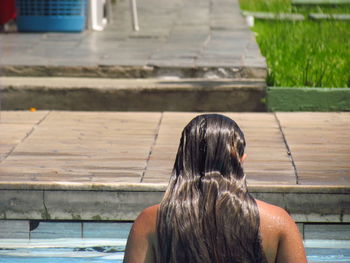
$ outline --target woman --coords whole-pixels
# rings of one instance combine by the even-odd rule
[[[243,263],[271,263],[275,262],[288,263],[300,263],[307,262],[301,237],[293,220],[284,209],[254,199],[248,192],[242,164],[246,157],[244,153],[245,141],[243,133],[234,121],[222,115],[214,114],[204,114],[196,117],[184,128],[169,185],[160,204],[145,209],[136,219],[129,236],[125,254],[124,263],[143,263],[147,262],[168,263],[205,263],[209,262],[222,263],[232,262]]]

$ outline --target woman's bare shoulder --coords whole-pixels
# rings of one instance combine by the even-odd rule
[[[133,228],[140,229],[141,229],[144,234],[150,234],[154,233],[156,229],[157,213],[159,208],[159,204],[145,208],[140,214],[139,214],[134,223]]]
[[[262,225],[266,225],[273,226],[279,234],[283,235],[287,235],[296,230],[298,234],[299,233],[297,229],[296,223],[286,210],[282,208],[259,200],[256,200],[259,208],[260,220],[261,218]]]
[[[158,204],[151,206],[146,208],[141,212],[136,220],[140,218],[148,220],[152,220],[154,216],[156,216],[160,205]]]
[[[157,218],[158,204],[147,208],[142,211],[136,219],[130,231],[126,247],[124,259],[123,263],[142,263],[155,262],[155,258],[156,224]]]
[[[256,200],[259,208],[261,228],[263,245],[265,252],[270,259],[269,262],[298,263],[305,263],[307,262],[304,248],[301,236],[295,222],[289,214],[282,208],[262,201]],[[274,250],[277,246],[278,250]]]
[[[289,223],[291,219],[294,222],[286,210],[278,206],[273,205],[260,200],[256,200],[259,209],[259,213],[261,218],[266,220],[275,222],[275,224],[279,224],[284,225],[285,223]]]
[[[158,209],[159,209],[159,204],[158,204],[151,206],[144,209],[138,216],[135,221],[135,223],[138,222],[144,221],[148,223],[155,222],[156,222]]]

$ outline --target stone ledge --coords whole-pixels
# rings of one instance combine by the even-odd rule
[[[18,89],[22,91],[34,89],[43,90],[54,89],[52,90],[65,89],[77,90],[82,89],[95,89],[108,91],[125,90],[154,90],[165,89],[169,90],[188,89],[208,89],[225,90],[232,87],[239,88],[265,88],[265,81],[261,78],[248,79],[244,78],[228,79],[230,78],[196,79],[181,79],[173,77],[168,78],[136,79],[122,79],[100,78],[74,78],[52,77],[43,78],[29,77],[0,77],[0,81],[3,91],[10,89],[14,90]]]
[[[305,18],[303,14],[293,13],[282,13],[262,12],[256,12],[246,11],[242,11],[242,15],[246,17],[254,17],[255,19],[268,20],[280,20],[285,21],[283,20],[290,21],[301,21],[305,20]]]
[[[265,111],[263,100],[265,96],[265,79],[102,79],[80,78],[7,78],[0,78],[3,87],[1,91],[3,101],[2,110],[10,110],[27,109],[33,107],[40,109],[100,111],[108,110],[119,111]],[[204,97],[206,103],[201,102]]]
[[[169,76],[174,76],[180,78],[206,78],[214,76],[217,78],[266,78],[267,74],[267,70],[266,63],[252,63],[248,65],[234,65],[231,63],[213,63],[209,60],[206,66],[190,66],[186,67],[182,66],[165,66],[157,65],[135,66],[116,66],[110,65],[84,66],[80,65],[72,66],[27,65],[0,65],[0,76],[15,77],[74,77],[105,78],[125,78],[129,79],[136,78],[151,78]],[[261,55],[259,59],[264,59]]]
[[[132,221],[144,208],[160,202],[163,192],[158,190],[140,191],[135,190],[131,191],[102,191],[55,190],[0,190],[0,219],[41,220],[66,220],[123,221]],[[252,189],[251,192],[256,198],[285,208],[294,218],[298,222],[315,222],[350,223],[350,203],[348,189],[342,193],[298,192],[284,192],[277,188],[277,192]]]
[[[32,183],[0,182],[0,190],[20,190],[24,191],[28,190],[59,191],[107,191],[130,192],[163,192],[166,190],[167,184],[163,183],[92,183],[75,183],[71,182],[63,183],[58,182],[46,183],[34,182]],[[350,186],[344,185],[284,185],[254,184],[248,184],[249,191],[252,193],[297,193],[320,194],[350,194]]]
[[[309,16],[311,19],[318,20],[333,20],[346,21],[350,20],[350,14],[332,14],[314,13],[310,13]]]

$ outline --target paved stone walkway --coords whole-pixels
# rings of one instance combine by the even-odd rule
[[[211,77],[215,75],[222,77],[242,77],[251,75],[264,78],[266,71],[265,59],[261,55],[254,37],[240,13],[238,0],[161,0],[148,0],[138,1],[138,8],[141,31],[135,33],[132,29],[128,0],[118,0],[114,7],[113,20],[103,32],[86,31],[82,33],[20,33],[0,34],[0,70],[3,75],[66,76],[101,76],[116,77],[128,75],[126,67],[133,67],[129,72],[129,77],[143,77],[149,75],[150,68],[155,71],[152,75],[186,77]],[[201,71],[199,76],[192,71],[180,70],[176,69],[209,68],[213,69],[206,72]]]
[[[0,130],[0,143],[1,147],[0,158],[0,184],[14,183],[29,184],[38,183],[60,188],[66,183],[80,183],[92,186],[96,184],[131,183],[168,183],[182,129],[198,113],[187,113],[157,112],[153,113],[141,112],[137,113],[125,112],[64,112],[54,111],[20,112],[3,111],[1,115]],[[350,184],[350,135],[347,131],[350,127],[350,113],[227,113],[228,116],[236,120],[246,134],[248,159],[245,166],[249,184],[322,185],[341,185]]]
[[[158,202],[167,184],[176,153],[181,130],[198,113],[148,112],[75,112],[41,111],[33,112],[1,111],[0,134],[0,216],[5,219],[54,219],[101,219],[110,220],[115,219],[132,220],[143,207]],[[225,113],[238,122],[246,136],[248,160],[244,163],[250,189],[257,197],[285,207],[295,214],[299,221],[317,221],[346,222],[350,221],[350,204],[349,200],[350,186],[350,113]]]

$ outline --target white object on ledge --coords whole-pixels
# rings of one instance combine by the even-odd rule
[[[254,16],[248,15],[250,16],[246,16],[246,20],[247,24],[249,27],[253,27],[254,25]]]
[[[89,24],[90,22],[89,28],[93,30],[100,31],[102,31],[105,27],[106,26],[108,21],[107,16],[105,10],[107,10],[107,1],[110,1],[108,0],[90,0],[89,3],[89,7],[90,19]]]
[[[139,26],[137,10],[137,5],[136,0],[130,0],[130,6],[132,17],[132,22],[134,31],[139,31]]]

